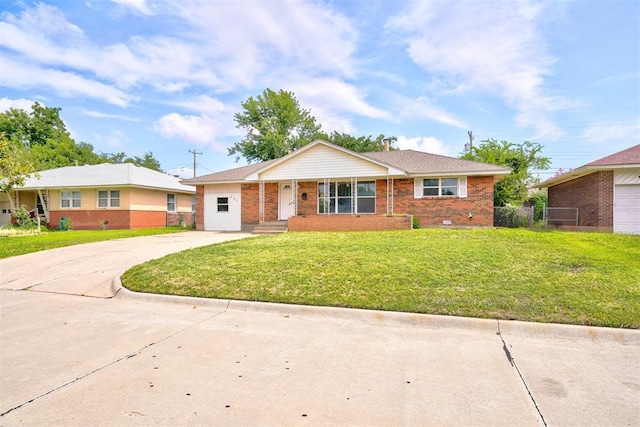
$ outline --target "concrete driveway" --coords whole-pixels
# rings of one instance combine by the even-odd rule
[[[178,250],[247,235],[194,233],[128,239],[64,248],[0,261],[0,426],[29,425],[297,425],[640,425],[640,331],[552,325],[285,305],[142,295],[122,290],[112,299],[119,282],[112,280],[131,265]]]

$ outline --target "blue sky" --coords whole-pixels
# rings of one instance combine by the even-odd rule
[[[443,0],[427,1],[329,1],[99,0],[22,1],[0,0],[0,111],[12,107],[28,109],[33,101],[62,109],[61,115],[76,140],[89,142],[99,151],[139,155],[151,150],[166,170],[193,165],[191,150],[198,150],[198,176],[244,164],[227,155],[227,149],[242,138],[242,131],[236,128],[232,116],[241,110],[241,102],[267,88],[293,91],[301,105],[317,118],[326,132],[337,131],[357,135],[397,135],[397,146],[458,157],[473,130],[476,144],[489,137],[518,143],[526,140],[543,144],[544,154],[552,158],[553,169],[539,176],[548,179],[557,168],[569,169],[640,143],[640,2],[636,0],[518,1]]]

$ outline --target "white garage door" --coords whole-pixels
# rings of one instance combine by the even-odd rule
[[[204,191],[204,229],[207,231],[241,231],[241,189],[240,184],[228,184],[224,185],[206,185]]]
[[[11,213],[10,204],[7,200],[7,202],[0,202],[0,226],[5,224],[9,224],[11,221]]]
[[[640,234],[640,185],[616,185],[614,192],[614,232]]]

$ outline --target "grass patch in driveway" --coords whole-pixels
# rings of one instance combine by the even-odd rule
[[[37,234],[20,235],[0,237],[0,259],[44,250],[87,243],[123,238],[144,236],[188,231],[189,229],[178,227],[167,227],[163,228],[149,228],[129,230],[86,230],[50,231]]]
[[[133,291],[215,298],[345,307],[529,321],[632,328],[640,328],[640,236],[589,233],[539,232],[527,230],[464,230],[422,229],[401,231],[333,233],[292,233],[236,241],[189,250],[145,263],[129,270],[122,277],[123,285]]]

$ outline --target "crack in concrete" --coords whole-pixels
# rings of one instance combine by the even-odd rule
[[[204,319],[194,323],[184,328],[148,344],[132,352],[126,354],[110,362],[58,386],[57,386],[50,390],[40,394],[9,409],[1,413],[0,414],[0,418],[24,406],[58,391],[103,370],[120,362],[134,357],[140,354],[147,349],[153,346],[176,336],[192,328],[227,312],[231,301],[229,300],[224,310],[216,313]]]
[[[510,364],[516,371],[522,383],[542,422],[545,427],[547,427],[547,423],[529,387],[514,358],[513,357],[501,332],[500,326],[500,322],[501,321],[497,320],[498,331],[496,334],[499,336],[503,346],[502,348]]]

